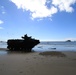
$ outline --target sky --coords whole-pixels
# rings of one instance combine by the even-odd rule
[[[26,33],[28,36],[32,36],[32,38],[35,38],[40,40],[41,41],[64,41],[70,39],[68,40],[72,40],[76,41],[76,0],[0,0],[0,41],[7,41],[9,39],[21,39],[21,36],[24,36]]]

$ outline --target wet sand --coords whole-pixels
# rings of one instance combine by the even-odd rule
[[[0,50],[9,50],[6,48],[0,48]]]
[[[51,51],[53,52],[41,52],[43,53],[37,52],[24,53],[18,52],[9,52],[6,54],[0,55],[0,75],[76,75],[76,52],[69,51],[63,52]]]

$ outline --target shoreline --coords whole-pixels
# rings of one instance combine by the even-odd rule
[[[67,50],[69,49],[65,50],[60,50],[56,49],[58,50],[54,49],[56,50],[52,49],[50,50],[42,50],[44,51],[40,50],[42,51],[38,50],[40,51],[37,50],[36,52],[42,52],[51,51],[55,51],[66,52],[76,52],[76,50]],[[0,50],[10,50],[7,48],[0,48]]]
[[[0,48],[0,50],[9,50],[6,48]]]

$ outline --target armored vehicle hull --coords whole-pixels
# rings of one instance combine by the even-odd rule
[[[7,48],[10,50],[25,51],[30,52],[34,46],[35,46],[40,43],[40,41],[35,39],[31,39],[33,38],[27,36],[26,34],[23,38],[22,36],[23,39],[11,39],[7,41],[7,46],[8,44]]]

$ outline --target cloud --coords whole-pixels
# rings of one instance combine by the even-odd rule
[[[3,24],[4,23],[1,19],[0,22],[0,24]]]
[[[3,11],[2,10],[2,14],[5,14],[7,12]]]
[[[69,12],[73,12],[74,10],[75,9],[71,6],[76,3],[76,0],[9,0],[12,2],[16,5],[18,9],[22,9],[28,11],[30,11],[31,18],[33,19],[37,18],[41,18],[52,17],[52,15],[57,13],[58,11],[62,12],[61,11]],[[50,6],[49,8],[47,7]]]
[[[59,8],[60,11],[73,12],[74,10],[72,6],[72,5],[76,3],[76,0],[52,0],[52,4]]]
[[[1,19],[0,21],[0,25],[4,23]],[[0,27],[0,29],[3,29],[3,27]]]
[[[6,13],[5,10],[4,6],[0,6],[0,10],[2,14],[5,14]]]
[[[0,27],[0,29],[3,29],[3,27]]]

